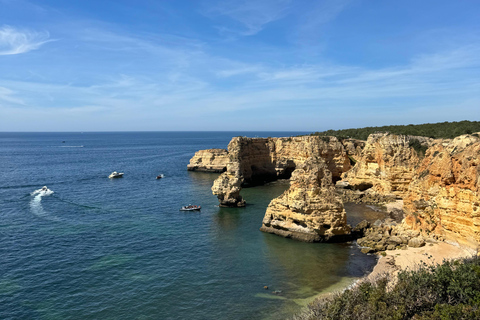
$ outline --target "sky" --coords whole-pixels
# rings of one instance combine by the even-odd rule
[[[408,0],[396,1],[374,0],[124,0],[42,1],[0,0],[0,131],[310,131],[402,124],[413,124],[480,119],[480,2],[476,0]]]

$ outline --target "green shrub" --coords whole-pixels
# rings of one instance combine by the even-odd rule
[[[370,282],[364,282],[354,288],[337,294],[330,298],[315,301],[305,311],[294,318],[298,320],[335,319],[427,319],[480,319],[480,263],[478,257],[466,260],[453,262],[445,262],[441,265],[429,266],[423,263],[417,271],[404,271],[399,273],[398,280],[391,290],[387,290],[388,279],[384,277],[374,283]]]
[[[409,147],[413,148],[417,153],[420,156],[418,157],[422,157],[424,156],[426,151],[428,148],[428,146],[424,145],[422,145],[420,141],[417,139],[411,139],[409,142]]]
[[[330,136],[334,136],[338,138],[353,138],[362,140],[366,140],[370,134],[377,132],[389,132],[394,134],[398,134],[429,137],[434,138],[454,138],[460,135],[480,131],[480,121],[468,121],[464,121],[456,122],[430,123],[414,125],[396,125],[377,127],[356,128],[339,130],[329,130],[321,132],[312,133],[311,135]]]

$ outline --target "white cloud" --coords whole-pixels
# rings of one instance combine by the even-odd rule
[[[240,35],[247,36],[254,35],[261,31],[265,25],[282,18],[287,14],[291,0],[266,0],[262,1],[254,0],[245,0],[241,1],[237,0],[231,0],[227,1],[219,1],[214,4],[209,4],[209,6],[204,13],[210,17],[225,16],[241,24],[241,28],[235,28],[230,25],[228,27],[224,26],[219,27],[219,30],[227,32],[237,33]]]
[[[3,26],[0,30],[0,55],[12,55],[24,53],[40,48],[44,44],[51,41],[49,33],[45,31],[46,32],[24,31],[26,30],[21,31],[9,26]]]
[[[14,104],[18,104],[23,105],[24,103],[24,101],[20,99],[15,97],[15,92],[9,89],[4,87],[0,87],[0,101],[2,101]]]

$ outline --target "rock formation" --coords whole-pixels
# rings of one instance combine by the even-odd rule
[[[307,242],[334,241],[340,240],[350,233],[350,228],[347,224],[346,217],[342,202],[335,192],[335,188],[332,182],[332,175],[325,162],[322,158],[313,156],[298,166],[292,174],[290,188],[279,197],[271,201],[268,207],[260,230],[271,233]]]
[[[360,159],[362,152],[365,146],[365,141],[354,139],[349,139],[351,138],[347,139],[343,139],[341,142],[343,145],[349,157],[352,160],[356,162]]]
[[[343,181],[347,182],[351,187],[362,191],[371,188],[375,192],[384,195],[392,194],[398,197],[404,196],[412,179],[415,170],[415,166],[419,163],[419,153],[411,146],[413,141],[426,147],[433,143],[431,138],[419,137],[389,134],[390,133],[379,133],[370,135],[361,155],[358,160],[353,169],[343,175]]]
[[[226,167],[229,160],[228,154],[227,150],[223,149],[209,149],[197,151],[193,157],[191,158],[190,162],[187,166],[187,170],[192,171],[214,172],[219,173],[226,171]]]
[[[465,135],[443,143],[439,143],[427,150],[425,157],[414,173],[414,177],[404,201],[405,209],[407,214],[406,223],[413,228],[428,234],[432,233],[444,236],[446,240],[454,241],[470,247],[477,248],[480,241],[480,140],[478,135]]]
[[[319,157],[323,158],[327,167],[331,172],[334,179],[339,180],[342,173],[351,168],[350,161],[341,141],[333,137],[304,136],[302,137],[280,138],[256,138],[236,137],[232,139],[228,146],[229,161],[227,165],[227,169],[215,182],[212,188],[213,193],[218,197],[221,206],[240,206],[246,204],[239,194],[242,187],[256,185],[282,178],[289,178],[296,167],[312,157]]]
[[[362,247],[361,251],[364,253],[371,253],[380,251],[402,249],[407,247],[415,247],[415,248],[424,246],[426,242],[424,238],[419,231],[411,230],[408,226],[402,225],[398,225],[394,222],[384,222],[378,221],[373,225],[369,225],[363,229],[364,236],[357,240],[357,244]],[[431,241],[436,241],[432,239],[428,239]]]
[[[404,207],[396,209],[398,218],[406,217],[402,225],[382,227],[367,232],[366,239],[359,241],[376,250],[401,247],[406,245],[415,246],[425,244],[423,238],[446,239],[477,249],[480,242],[480,134],[464,135],[451,140],[434,140],[429,138],[398,135],[386,133],[377,133],[369,136],[362,151],[362,142],[352,139],[340,141],[336,138],[312,136],[285,138],[251,138],[239,137],[233,138],[228,147],[228,161],[224,152],[218,154],[218,163],[226,164],[226,170],[214,183],[212,190],[222,206],[244,206],[245,202],[240,193],[242,187],[252,186],[281,178],[291,178],[291,186],[283,195],[272,200],[266,211],[261,230],[305,241],[332,241],[347,237],[350,231],[341,200],[337,195],[344,193],[342,197],[351,201],[361,201],[365,199],[377,202],[403,198]],[[197,153],[190,165],[207,168],[213,167],[213,161],[202,153]],[[344,189],[335,195],[333,183],[343,178],[337,185]],[[351,170],[351,162],[356,164]]]

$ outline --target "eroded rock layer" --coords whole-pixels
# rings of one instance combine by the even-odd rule
[[[453,241],[477,249],[480,242],[480,142],[478,135],[466,135],[458,137],[448,143],[439,143],[427,150],[425,157],[414,173],[414,177],[404,201],[406,214],[407,212],[406,223],[411,227],[428,234],[433,233],[441,235],[447,240]]]
[[[341,240],[351,232],[346,220],[346,216],[341,199],[336,195],[334,186],[332,182],[332,175],[323,159],[317,156],[311,158],[299,165],[292,174],[290,188],[279,197],[272,200],[268,207],[260,230],[286,237],[308,242],[331,241]]]
[[[350,160],[343,145],[338,139],[331,137],[304,136],[302,137],[278,138],[256,138],[236,137],[232,139],[228,146],[228,155],[229,159],[226,170],[214,183],[212,191],[218,198],[221,206],[241,206],[245,203],[240,194],[241,187],[261,184],[281,178],[290,178],[291,174],[297,167],[312,157],[320,157],[324,160],[328,170],[332,173],[333,179],[339,180],[342,173],[351,168]]]
[[[192,171],[215,172],[220,173],[226,171],[226,167],[229,160],[228,154],[227,150],[223,149],[209,149],[197,151],[193,157],[191,158],[190,162],[187,166],[187,170]]]
[[[432,139],[421,137],[408,136],[385,133],[379,133],[370,135],[364,148],[353,169],[343,175],[343,180],[355,189],[362,190],[371,188],[372,191],[385,195],[392,194],[400,197],[404,196],[413,177],[415,167],[420,161],[418,152],[411,146],[414,141],[420,146],[426,147],[432,144]]]

